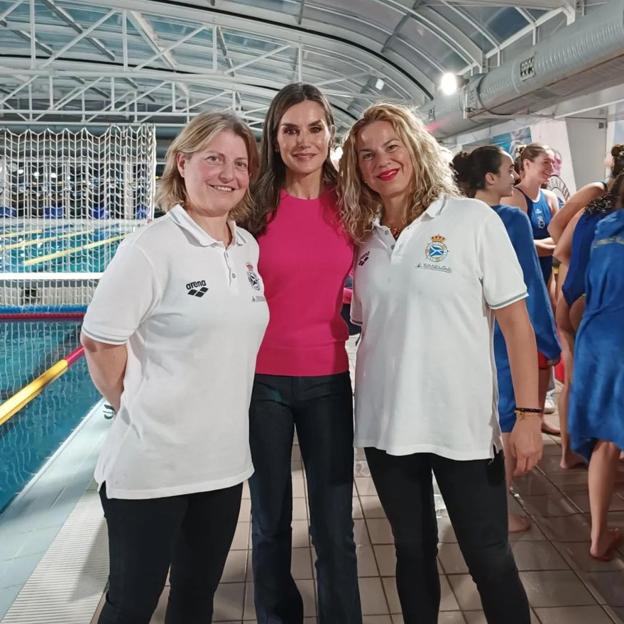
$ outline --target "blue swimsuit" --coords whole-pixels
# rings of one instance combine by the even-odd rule
[[[540,189],[538,200],[534,202],[531,198],[518,187],[515,188],[525,197],[527,206],[527,213],[532,228],[534,240],[539,240],[551,237],[547,229],[552,217],[551,209],[544,192]],[[548,284],[552,273],[552,266],[553,260],[552,256],[538,256],[545,284]]]
[[[568,305],[570,306],[585,293],[586,275],[590,257],[591,246],[593,241],[597,224],[606,215],[602,214],[588,214],[584,213],[580,218],[577,223],[574,230],[572,244],[572,249],[568,271],[562,289],[563,295]]]
[[[558,360],[561,352],[557,336],[553,314],[534,244],[530,225],[527,215],[519,208],[503,205],[491,206],[502,220],[514,248],[523,272],[524,279],[529,296],[526,300],[529,316],[535,332],[538,350],[549,360]],[[510,367],[505,341],[499,326],[496,323],[494,334],[494,349],[497,372],[499,399],[498,407],[500,424],[502,432],[510,432],[515,424],[515,416],[514,411],[516,407]]]
[[[562,289],[563,295],[569,307],[585,293],[586,274],[590,256],[591,247],[598,222],[613,210],[610,207],[608,213],[607,210],[584,212],[574,229],[569,267]],[[605,202],[605,195],[589,204],[597,202]],[[607,182],[602,182],[605,192],[607,189]]]

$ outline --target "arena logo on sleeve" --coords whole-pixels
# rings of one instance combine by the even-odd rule
[[[370,254],[369,250],[368,252],[367,250],[361,257],[358,262],[358,266],[362,266],[368,261]]]

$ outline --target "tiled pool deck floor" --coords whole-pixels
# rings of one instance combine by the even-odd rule
[[[609,564],[596,561],[588,556],[589,519],[587,514],[586,469],[563,472],[558,467],[559,444],[547,438],[546,453],[538,470],[517,483],[518,500],[510,503],[515,506],[521,504],[533,519],[534,525],[530,532],[513,537],[513,549],[532,608],[533,621],[545,624],[605,624],[624,621],[624,549]],[[378,499],[364,460],[357,461],[353,505],[361,595],[365,624],[398,624],[402,622],[394,578],[395,560],[391,532]],[[445,511],[441,508],[438,512],[441,539],[439,561],[442,589],[440,624],[485,623],[476,589],[467,570]],[[216,599],[215,622],[241,623],[255,620],[250,549],[250,502],[246,491],[236,536]],[[304,598],[306,622],[315,622],[314,553],[309,540],[306,489],[297,447],[293,456],[294,509],[293,516],[293,573]],[[611,522],[624,530],[624,465],[619,474],[618,492],[613,501]],[[164,595],[153,623],[164,622]]]
[[[531,474],[517,481],[515,498],[509,498],[513,508],[522,507],[533,519],[531,531],[512,537],[514,553],[531,603],[533,621],[542,624],[604,624],[624,622],[624,546],[611,562],[598,562],[589,557],[589,524],[586,468],[564,471],[559,468],[559,439],[545,436],[545,454],[538,468]],[[353,506],[361,595],[365,624],[398,624],[402,622],[394,578],[395,560],[391,532],[378,499],[362,453],[357,453]],[[53,543],[43,572],[36,570],[4,622],[56,622],[88,624],[89,619],[74,614],[71,602],[82,600],[80,612],[84,614],[87,603],[95,611],[104,581],[100,563],[105,553],[103,520],[93,523],[91,547],[82,549],[85,560],[75,562],[78,572],[64,599],[59,598],[47,619],[38,598],[46,586],[60,578],[54,571]],[[485,622],[477,592],[468,573],[442,502],[438,501],[440,543],[439,566],[442,588],[440,624],[476,624]],[[238,527],[216,600],[215,622],[237,624],[255,621],[250,546],[250,502],[246,487]],[[292,571],[304,598],[307,624],[315,622],[314,552],[309,539],[307,496],[300,455],[295,445],[292,462],[294,491]],[[623,462],[619,470],[617,486],[610,513],[610,524],[624,529],[624,466]],[[77,509],[79,516],[75,521],[84,524],[84,507],[90,508],[90,517],[102,517],[96,494],[91,490],[86,493]],[[166,589],[152,623],[164,623]],[[67,546],[63,552],[57,548],[57,557],[66,566],[73,549]],[[31,602],[39,617],[27,615]],[[98,570],[86,575],[85,570]],[[97,611],[91,621],[96,623]]]

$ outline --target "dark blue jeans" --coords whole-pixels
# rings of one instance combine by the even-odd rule
[[[108,527],[110,564],[109,587],[98,624],[149,624],[166,581],[167,573],[170,567],[170,593],[165,619],[166,624],[209,624],[212,620],[214,595],[221,577],[227,556],[235,531],[240,508],[242,483],[225,489],[163,498],[129,500],[107,498],[104,485],[99,492]]]
[[[436,563],[438,538],[432,479],[433,472],[446,505],[460,548],[480,595],[487,622],[491,624],[530,624],[530,616],[528,600],[520,579],[509,543],[505,476],[503,454],[499,452],[493,460],[457,461],[426,453],[393,456],[374,448],[365,448],[366,457],[380,500],[393,531],[397,558],[396,581],[405,624],[435,624],[438,620],[440,586]]]
[[[250,407],[250,443],[255,472],[249,482],[252,502],[252,527],[255,606],[258,624],[301,624],[303,620],[303,606],[301,596],[291,575],[292,506],[291,452],[295,427],[304,464],[310,508],[310,532],[317,556],[318,616],[320,624],[361,624],[362,620],[358,586],[352,514],[353,466],[353,417],[351,385],[348,373],[318,377],[297,377],[256,375]]]

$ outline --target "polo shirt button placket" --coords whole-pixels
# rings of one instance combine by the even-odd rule
[[[232,285],[232,281],[235,276],[235,275],[232,268],[230,264],[230,259],[228,254],[227,247],[224,251],[224,258],[226,266],[226,268],[228,276],[228,281],[230,286]]]

